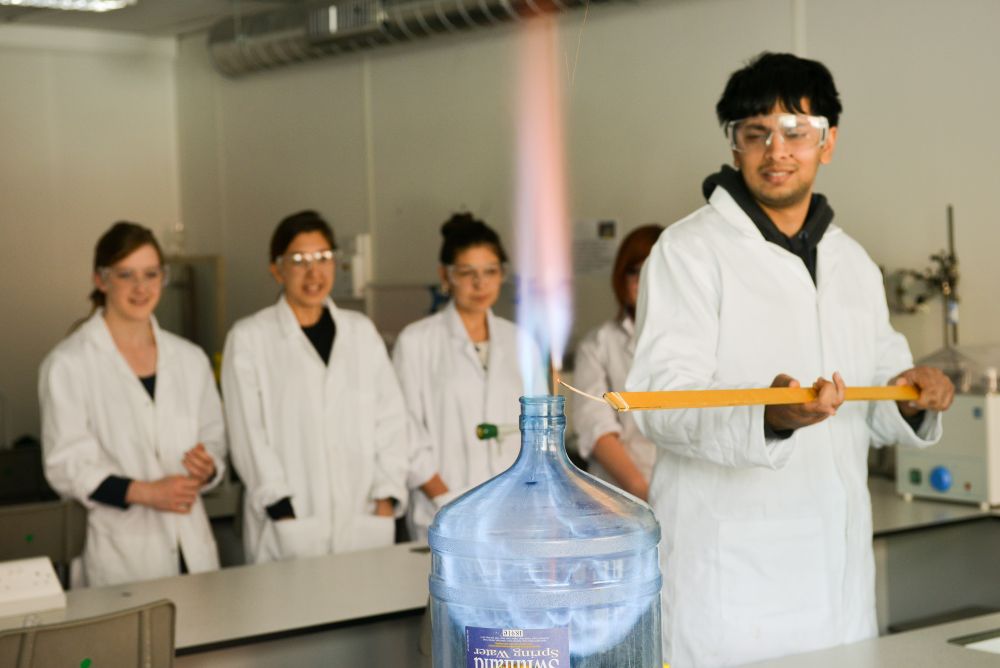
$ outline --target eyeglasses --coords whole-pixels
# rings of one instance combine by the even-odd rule
[[[773,138],[777,135],[787,149],[794,152],[823,146],[829,133],[829,121],[826,117],[800,114],[773,114],[766,116],[757,116],[728,122],[724,129],[730,143],[730,148],[738,152],[751,153],[761,152],[771,146]]]
[[[159,283],[163,287],[169,283],[169,268],[165,266],[159,266],[142,270],[126,269],[117,269],[106,267],[99,268],[99,273],[103,280],[123,284],[127,283],[135,286]]]
[[[476,266],[474,265],[448,265],[447,270],[448,276],[453,282],[468,285],[472,285],[478,282],[487,283],[493,283],[502,281],[504,273],[503,265],[499,263]]]
[[[337,257],[335,251],[329,249],[315,252],[298,252],[277,257],[277,264],[287,265],[297,270],[306,270],[312,267],[314,264],[321,268],[331,267]]]

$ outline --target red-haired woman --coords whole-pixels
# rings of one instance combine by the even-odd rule
[[[626,236],[617,253],[612,275],[612,285],[619,307],[618,315],[587,334],[577,348],[574,384],[585,392],[599,396],[606,391],[623,389],[632,362],[634,347],[634,321],[640,270],[663,228],[659,225],[651,224],[636,229]],[[644,500],[647,496],[650,476],[655,459],[655,446],[640,433],[632,416],[627,413],[618,413],[608,406],[577,397],[574,404],[572,416],[581,455],[589,461],[591,473]]]

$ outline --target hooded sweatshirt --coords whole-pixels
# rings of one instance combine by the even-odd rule
[[[809,207],[803,227],[793,237],[785,236],[758,204],[746,186],[741,173],[728,165],[724,165],[720,171],[707,177],[703,182],[702,189],[704,196],[708,199],[716,187],[723,187],[753,222],[766,240],[787,250],[802,259],[815,285],[816,282],[817,260],[816,248],[833,218],[834,213],[823,194],[812,194]]]

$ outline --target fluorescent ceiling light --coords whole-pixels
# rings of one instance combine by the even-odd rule
[[[118,9],[135,4],[138,0],[0,0],[0,5],[16,6],[37,8],[67,10],[99,12],[104,12]]]

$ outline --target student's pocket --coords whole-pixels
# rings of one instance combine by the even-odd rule
[[[352,528],[347,534],[343,551],[356,551],[388,546],[393,544],[395,533],[395,519],[391,517],[380,516],[369,514],[355,515]]]
[[[792,653],[824,644],[823,639],[832,633],[832,615],[829,587],[830,577],[822,523],[817,517],[781,520],[722,522],[719,529],[719,562],[724,641],[728,655],[741,663],[758,657]]]
[[[304,558],[323,555],[330,553],[330,529],[329,522],[317,517],[308,517],[278,520],[272,523],[276,536],[276,541],[280,559]]]

